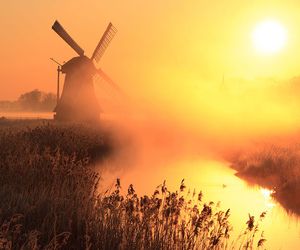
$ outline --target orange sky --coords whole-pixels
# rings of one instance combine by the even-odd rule
[[[97,0],[68,0],[64,1],[50,0],[39,1],[32,0],[28,1],[6,1],[1,4],[0,26],[1,30],[0,52],[0,99],[15,99],[22,93],[36,88],[56,93],[56,65],[48,59],[52,57],[63,63],[77,54],[50,28],[57,18],[65,28],[90,57],[109,21],[117,27],[118,32],[100,62],[101,67],[128,93],[142,100],[147,100],[160,106],[168,105],[172,106],[177,105],[179,109],[196,108],[221,96],[216,91],[222,86],[222,78],[224,74],[226,84],[231,85],[239,92],[240,82],[249,84],[259,89],[264,87],[264,79],[285,80],[299,75],[300,69],[299,29],[300,17],[299,13],[300,5],[299,1],[248,1],[232,0],[228,1],[180,0],[148,1],[132,0],[128,1],[120,0],[103,1]],[[286,48],[278,54],[269,56],[260,55],[254,51],[251,40],[251,33],[255,25],[266,18],[273,18],[281,22],[288,31],[288,40]],[[218,109],[225,116],[229,113],[218,103],[212,110]],[[231,101],[226,108],[231,108],[238,105],[240,99]],[[250,97],[248,108],[253,106]],[[281,110],[281,106],[273,110]]]

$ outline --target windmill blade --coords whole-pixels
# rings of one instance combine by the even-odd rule
[[[118,93],[122,93],[122,91],[116,83],[101,69],[98,69],[97,72],[100,77],[111,86],[116,90],[117,90]]]
[[[72,38],[61,25],[57,20],[56,20],[53,25],[52,28],[67,44],[71,47],[81,56],[83,56],[84,55],[84,51]]]
[[[110,85],[105,84],[101,84],[106,81],[100,76],[98,74],[95,79],[96,84],[97,82],[97,87],[95,88],[99,88],[101,92],[102,96],[101,97],[100,96],[101,100],[107,99],[105,100],[111,99],[109,100],[113,100],[114,103],[120,104],[120,97],[116,91],[110,87]]]
[[[104,72],[100,69],[98,69],[98,74],[95,75],[95,82],[100,91],[98,93],[100,103],[102,100],[102,103],[103,107],[107,114],[111,113],[112,114],[120,115],[121,114],[125,114],[129,111],[131,110],[132,101],[130,97]]]
[[[95,50],[91,58],[93,61],[93,59],[98,63],[101,58],[103,55],[106,49],[113,38],[117,31],[117,30],[110,22],[106,29]]]
[[[125,106],[125,101],[123,92],[121,92],[119,87],[102,71],[99,72],[99,73],[95,75],[95,83],[97,83],[97,87],[95,88],[99,88],[100,92],[98,92],[98,96],[101,101],[101,104],[105,111],[103,112],[108,113],[113,112],[113,113],[121,109],[119,108]]]

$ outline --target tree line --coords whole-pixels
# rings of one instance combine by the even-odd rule
[[[54,108],[56,104],[56,95],[52,93],[47,93],[36,89],[31,91],[20,95],[18,99],[14,101],[0,101],[0,111],[25,111],[40,112],[42,111],[47,112],[53,111]]]

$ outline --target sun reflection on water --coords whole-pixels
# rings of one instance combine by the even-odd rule
[[[221,210],[231,209],[230,221],[233,227],[232,235],[232,239],[237,239],[245,228],[245,223],[249,213],[259,219],[262,212],[267,212],[266,217],[260,221],[260,227],[265,233],[267,241],[265,244],[266,249],[299,249],[300,241],[298,220],[290,216],[273,197],[275,190],[264,188],[257,186],[251,186],[236,176],[235,171],[227,167],[226,163],[212,160],[200,159],[191,160],[162,163],[162,165],[152,163],[150,160],[129,168],[122,168],[119,173],[115,171],[109,176],[106,174],[103,178],[106,183],[113,185],[117,177],[121,177],[122,186],[127,188],[129,184],[134,183],[135,190],[140,194],[152,195],[154,186],[162,183],[168,176],[167,183],[168,189],[172,191],[178,190],[181,181],[184,177],[188,187],[192,190],[195,188],[196,192],[203,191],[203,201],[208,203],[210,201],[221,201],[220,206]],[[147,182],[145,182],[145,178],[141,178],[141,176],[147,176]]]
[[[273,202],[272,195],[273,194],[275,193],[275,190],[264,188],[263,189],[261,186],[260,191],[265,201],[267,207],[271,209],[277,205]]]

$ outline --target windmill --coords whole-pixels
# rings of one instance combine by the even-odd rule
[[[96,68],[95,64],[98,64],[106,49],[113,38],[117,31],[115,27],[110,22],[108,25],[93,53],[90,59],[84,55],[84,51],[72,38],[61,25],[58,21],[55,21],[52,28],[79,56],[76,56],[60,66],[60,72],[66,75],[61,97],[59,99],[59,91],[58,94],[58,100],[57,105],[54,110],[55,114],[53,119],[61,121],[86,121],[90,122],[97,121],[100,115],[100,108],[94,89],[94,77],[99,76],[106,82],[116,89],[118,89],[118,87],[108,76],[102,69]]]

